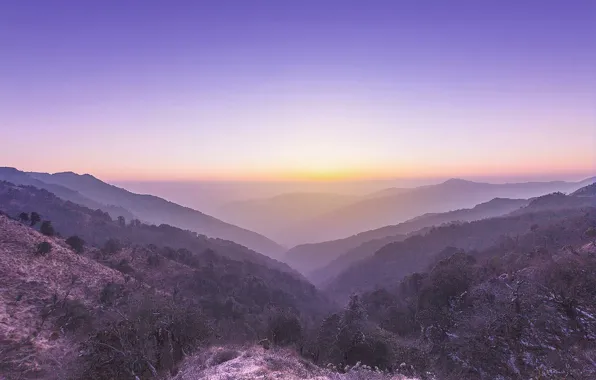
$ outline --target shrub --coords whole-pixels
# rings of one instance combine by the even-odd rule
[[[34,226],[39,222],[41,221],[41,216],[36,212],[32,212],[30,216],[30,226]]]
[[[23,212],[19,215],[19,219],[24,223],[29,222],[30,218],[29,219],[29,214],[25,212]]]
[[[124,217],[122,216],[118,216],[117,220],[119,225],[119,226],[124,227],[126,226],[126,221]]]
[[[100,302],[103,304],[111,305],[119,298],[123,295],[124,290],[124,286],[120,284],[109,282],[104,287],[101,292],[100,297]]]
[[[42,256],[51,252],[52,248],[52,245],[48,242],[44,242],[38,244],[37,247],[37,254]]]
[[[48,236],[53,236],[55,235],[55,231],[53,225],[52,227],[51,221],[45,221],[41,224],[40,228],[40,232],[45,235]]]
[[[239,356],[239,352],[235,350],[231,349],[223,349],[214,353],[209,362],[210,365],[213,366],[218,365],[236,358]]]
[[[87,332],[91,329],[93,318],[87,307],[77,300],[66,300],[61,305],[61,307],[55,310],[54,313],[57,317],[55,325],[59,330],[69,332],[75,332],[79,331],[83,332]]]
[[[154,254],[150,254],[147,258],[147,264],[151,267],[159,267],[161,263],[161,258],[158,254],[152,253]]]
[[[201,314],[193,306],[183,307],[150,297],[143,299],[131,299],[127,305],[131,310],[126,313],[126,318],[107,326],[107,328],[90,337],[85,343],[83,362],[85,378],[99,380],[136,378],[141,379],[159,378],[159,374],[172,369],[181,361],[185,354],[189,353],[208,337],[209,330]]]
[[[129,263],[127,259],[122,259],[118,264],[114,266],[114,270],[115,269],[125,274],[130,274],[134,272],[134,270],[130,264]]]
[[[122,247],[120,241],[117,239],[112,239],[114,238],[107,240],[105,244],[104,245],[103,250],[105,253],[112,254],[116,253],[121,250]]]
[[[84,244],[85,244],[84,240],[79,237],[75,235],[76,236],[72,236],[67,239],[66,238],[66,243],[77,253],[82,253],[84,250]]]
[[[275,345],[283,346],[297,343],[302,340],[302,327],[297,317],[288,313],[283,312],[275,314],[269,321],[268,332],[269,340]]]

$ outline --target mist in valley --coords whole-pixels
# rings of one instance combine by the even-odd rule
[[[474,176],[467,180],[457,181],[447,178],[406,178],[378,180],[326,181],[224,181],[149,182],[115,181],[118,186],[139,193],[154,194],[185,206],[201,210],[217,218],[264,235],[288,248],[301,244],[319,242],[347,237],[362,231],[399,223],[428,212],[444,212],[471,207],[498,197],[518,199],[525,199],[556,191],[573,192],[590,181],[589,173],[559,176],[553,175],[503,176],[499,177]],[[341,226],[347,222],[355,226]]]

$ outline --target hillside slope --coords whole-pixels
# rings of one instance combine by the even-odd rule
[[[584,196],[592,197],[596,197],[596,182],[595,182],[591,184],[580,189],[579,189],[570,195],[585,197]]]
[[[13,168],[4,167],[0,167],[0,181],[5,181],[20,185],[28,185],[47,190],[53,193],[62,199],[76,203],[94,210],[99,209],[110,214],[111,218],[116,218],[122,216],[129,220],[136,218],[130,211],[122,207],[101,203],[84,196],[78,192],[67,187],[57,184],[47,183],[32,177],[28,174]]]
[[[268,333],[268,321],[280,313],[289,313],[306,325],[315,321],[331,310],[332,304],[313,286],[295,274],[278,270],[246,259],[233,260],[212,249],[199,250],[177,249],[149,244],[110,245],[100,249],[87,245],[79,255],[67,246],[62,238],[45,236],[28,226],[0,214],[0,369],[0,374],[22,379],[102,379],[127,378],[132,374],[142,379],[154,378],[153,372],[164,375],[187,354],[212,339],[220,342],[252,342]],[[98,231],[96,223],[85,224],[88,236]],[[51,243],[49,252],[38,254],[41,242]],[[48,192],[38,189],[36,197]]]
[[[15,216],[22,212],[36,211],[45,219],[50,220],[57,231],[65,236],[77,235],[83,238],[91,245],[102,246],[110,239],[119,239],[122,243],[145,244],[153,244],[160,247],[167,246],[176,249],[186,249],[201,252],[209,249],[236,260],[244,260],[260,264],[297,275],[295,271],[285,264],[230,241],[211,238],[164,224],[159,226],[149,225],[138,223],[122,226],[100,210],[92,210],[74,203],[62,200],[48,191],[29,186],[18,186],[5,182],[0,182],[0,209],[10,215]]]
[[[441,213],[426,214],[396,225],[388,226],[365,232],[346,238],[322,243],[300,245],[288,250],[285,260],[296,269],[305,272],[315,283],[320,284],[333,277],[353,263],[358,260],[372,255],[376,250],[389,243],[403,240],[406,235],[426,227],[434,226],[453,221],[471,221],[503,215],[527,205],[528,201],[524,200],[496,198],[490,201],[480,204],[470,209],[464,209]]]
[[[0,348],[0,374],[16,378],[60,378],[64,374],[62,370],[77,357],[77,348],[72,339],[61,332],[61,328],[68,328],[65,321],[48,321],[44,323],[43,315],[53,303],[53,297],[57,296],[59,300],[75,300],[90,309],[97,307],[99,294],[108,283],[124,283],[124,277],[122,273],[102,265],[89,258],[73,253],[60,239],[44,236],[33,229],[0,214]],[[44,256],[36,255],[38,244],[48,241],[52,246],[52,251]],[[81,319],[79,323],[87,323]]]
[[[553,225],[567,218],[587,213],[591,215],[596,212],[596,208],[587,207],[564,210],[527,212],[519,214],[433,228],[424,235],[418,235],[410,237],[403,241],[389,244],[377,251],[373,256],[363,259],[342,272],[325,288],[327,292],[341,299],[346,299],[352,292],[370,290],[379,285],[384,286],[398,282],[405,276],[414,272],[423,270],[447,247],[453,247],[470,251],[487,249],[505,236],[509,239],[514,239],[518,235],[527,233],[536,225]]]
[[[102,204],[115,205],[128,210],[139,219],[145,222],[157,224],[167,224],[181,228],[191,230],[206,236],[230,240],[254,250],[272,257],[278,257],[284,249],[272,240],[256,233],[225,222],[190,208],[182,206],[155,196],[136,194],[104,182],[88,174],[82,175],[69,172],[55,174],[39,173],[26,173],[33,178],[49,184],[59,185],[76,191],[84,196]]]
[[[259,346],[247,347],[227,347],[214,347],[198,354],[184,363],[179,373],[172,380],[195,380],[199,379],[220,380],[251,380],[256,379],[315,380],[416,380],[397,374],[393,375],[357,366],[351,366],[346,373],[340,373],[318,367],[298,356],[294,351],[287,349],[281,349],[265,350]]]
[[[596,296],[596,247],[580,234],[575,233],[574,228],[582,229],[594,224],[596,220],[593,214],[573,217],[552,226],[541,227],[520,237],[516,244],[497,245],[485,252],[456,252],[435,263],[429,270],[407,276],[399,285],[376,289],[361,296],[362,305],[368,319],[394,335],[394,340],[400,342],[413,342],[411,351],[402,359],[437,374],[437,378],[477,379],[482,380],[505,379],[593,379],[596,374],[593,357],[596,352],[596,310],[594,300]],[[551,240],[545,245],[532,249],[535,239],[547,238],[555,233],[559,241]]]
[[[306,222],[301,226],[296,227],[296,235],[301,237],[304,241],[311,242],[323,241],[343,238],[360,232],[398,223],[429,212],[437,213],[471,207],[494,198],[505,198],[526,199],[554,192],[572,192],[588,184],[593,183],[592,179],[579,182],[565,182],[561,181],[549,182],[494,184],[474,182],[458,179],[452,179],[440,184],[420,187],[404,193],[363,200]]]

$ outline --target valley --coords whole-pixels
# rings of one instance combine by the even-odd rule
[[[572,373],[579,378],[589,378],[592,340],[596,333],[596,310],[592,310],[596,249],[593,241],[596,225],[596,197],[591,184],[570,194],[552,193],[528,199],[496,198],[468,209],[425,214],[402,223],[364,232],[345,239],[296,247],[276,260],[234,242],[163,224],[154,225],[121,216],[113,218],[107,208],[89,209],[89,198],[72,196],[80,193],[63,182],[58,189],[66,200],[51,192],[48,182],[22,181],[18,184],[0,181],[2,297],[0,338],[5,348],[0,352],[3,374],[33,378],[112,378],[169,376],[173,379],[219,378],[234,370],[237,378],[253,378],[259,374],[312,379],[395,378],[442,379],[457,373],[474,378],[533,376],[539,372]],[[501,353],[489,355],[491,344],[485,334],[497,334]],[[560,354],[554,362],[548,347],[560,346]],[[500,330],[504,324],[516,323],[516,332]],[[212,354],[223,359],[207,359]]]

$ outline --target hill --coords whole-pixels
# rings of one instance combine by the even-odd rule
[[[495,184],[474,182],[458,179],[452,179],[436,185],[418,187],[404,193],[365,199],[306,222],[296,228],[295,234],[306,242],[317,242],[338,239],[365,231],[395,224],[426,213],[446,212],[463,208],[469,208],[480,203],[486,202],[494,198],[505,198],[526,199],[554,192],[572,192],[594,181],[588,180],[577,182],[565,182],[561,181]]]
[[[343,379],[462,378],[525,378],[556,375],[581,379],[594,377],[589,356],[596,352],[592,337],[596,336],[594,258],[596,250],[586,231],[596,226],[596,207],[548,210],[547,205],[561,205],[560,193],[532,200],[525,213],[441,226],[387,245],[341,274],[325,288],[330,295],[342,301],[355,292],[344,309],[338,309],[312,285],[280,263],[230,242],[224,243],[169,226],[151,226],[138,222],[126,225],[112,220],[108,214],[65,201],[42,189],[1,182],[0,205],[10,216],[19,215],[23,206],[37,206],[56,218],[55,228],[61,233],[81,232],[88,241],[77,254],[60,236],[45,236],[29,225],[0,214],[0,374],[23,379],[59,379],[68,378],[104,380],[136,377],[140,379],[249,378],[264,376],[284,378]],[[43,242],[51,244],[49,251],[39,250]]]
[[[56,184],[46,183],[32,177],[26,173],[13,168],[4,167],[0,167],[0,181],[5,181],[21,185],[28,185],[47,190],[53,193],[62,199],[76,203],[92,209],[100,209],[108,213],[113,219],[123,215],[128,221],[135,218],[131,212],[121,207],[100,203],[84,196],[78,192],[67,187]]]
[[[289,313],[307,327],[333,307],[310,283],[292,273],[275,269],[244,257],[230,258],[229,246],[211,244],[211,248],[177,249],[161,245],[147,244],[135,234],[128,232],[128,243],[106,244],[101,250],[87,243],[81,253],[76,252],[60,237],[45,236],[29,226],[0,215],[0,373],[24,379],[61,379],[65,378],[96,379],[126,378],[132,372],[142,380],[164,375],[189,353],[213,339],[222,342],[254,342],[260,337],[268,337],[270,319]],[[88,218],[84,228],[89,231],[83,236],[103,235],[107,231],[120,232],[121,238],[129,228],[113,222],[115,228],[106,231],[107,218],[102,222],[70,202],[56,203],[56,198],[45,190],[5,185],[4,190],[20,193],[24,191],[34,197],[52,201],[53,206],[46,208],[69,207]],[[162,240],[173,232],[171,227],[160,232],[149,230]],[[49,243],[49,250],[40,251],[40,243]],[[2,202],[0,209],[9,204],[21,205],[15,202]],[[80,218],[70,222],[77,225],[84,221]],[[63,214],[75,216],[71,209]],[[146,228],[141,224],[134,228]]]
[[[588,196],[592,197],[596,196],[596,182],[593,183],[580,189],[579,189],[572,194],[572,195],[577,196]]]
[[[207,236],[231,240],[264,254],[274,257],[278,256],[282,253],[283,248],[271,240],[254,232],[232,225],[200,212],[151,195],[136,194],[104,182],[88,174],[81,175],[70,172],[52,174],[42,173],[25,173],[11,168],[0,171],[0,175],[8,170],[19,173],[19,177],[41,182],[29,182],[21,180],[12,183],[31,185],[46,189],[53,193],[57,185],[62,189],[69,189],[99,204],[97,206],[82,204],[75,199],[63,198],[94,209],[98,208],[104,211],[110,211],[104,205],[115,206],[128,211],[123,212],[122,217],[128,215],[147,223],[160,224],[167,224],[181,228],[191,230]],[[0,178],[12,182],[10,179]]]
[[[323,243],[299,245],[289,250],[286,254],[286,261],[296,269],[305,273],[316,283],[320,284],[333,277],[353,263],[358,260],[372,255],[376,250],[389,243],[403,240],[406,235],[427,227],[455,221],[471,221],[503,215],[526,205],[529,201],[524,200],[496,198],[488,202],[477,205],[471,209],[464,209],[441,213],[426,214],[396,225],[388,226],[373,230],[360,233],[351,237]]]
[[[367,322],[375,324],[393,335],[392,339],[402,346],[402,360],[437,374],[437,378],[490,379],[556,379],[561,378],[592,379],[596,374],[592,356],[596,350],[593,337],[596,333],[596,309],[594,305],[596,278],[596,247],[574,231],[594,226],[596,213],[567,218],[554,225],[541,227],[519,237],[515,244],[497,244],[486,251],[474,252],[457,251],[433,264],[429,269],[406,277],[399,284],[373,290],[362,295],[359,299]],[[534,248],[535,239],[548,243]],[[558,240],[551,239],[554,233]]]
[[[293,232],[293,226],[352,203],[361,198],[356,196],[331,193],[312,193],[302,192],[300,193],[287,193],[268,198],[231,202],[221,207],[217,215],[221,218],[237,225],[246,226],[258,232],[271,237],[279,242],[290,245],[294,243]]]
[[[80,310],[95,309],[98,305],[97,297],[107,284],[124,284],[124,278],[120,272],[104,266],[89,258],[73,253],[60,239],[43,236],[35,230],[10,219],[6,216],[0,214],[0,347],[0,374],[16,378],[31,378],[48,377],[55,372],[57,378],[64,374],[63,368],[68,366],[76,356],[77,348],[71,336],[60,333],[60,327],[70,330],[65,324],[67,320],[60,320],[60,316],[48,315],[52,320],[44,323],[44,313],[48,312],[53,303],[53,297],[57,296],[61,302],[67,300],[73,314]],[[52,251],[44,256],[35,254],[41,242],[51,242]],[[86,313],[81,311],[77,324],[83,325],[89,322],[83,318]]]
[[[220,239],[211,238],[189,231],[163,224],[158,226],[145,224],[138,221],[127,224],[122,224],[100,210],[92,210],[69,201],[64,201],[48,191],[30,186],[18,186],[5,182],[0,182],[0,209],[9,215],[16,216],[23,212],[30,212],[34,211],[40,214],[43,219],[50,220],[57,231],[65,236],[78,235],[84,239],[90,244],[101,247],[110,239],[117,239],[123,243],[142,244],[151,244],[162,247],[167,246],[176,249],[186,249],[196,251],[214,250],[235,260],[251,261],[284,271],[295,273],[292,269],[285,264],[270,258],[233,242]]]
[[[430,264],[434,257],[444,251],[446,247],[453,247],[469,251],[486,249],[504,236],[514,240],[517,236],[526,233],[536,225],[553,225],[567,218],[583,214],[588,210],[595,212],[594,207],[581,208],[535,211],[528,210],[523,213],[471,222],[457,223],[439,227],[433,227],[425,235],[416,235],[408,238],[403,241],[389,244],[380,249],[372,256],[359,261],[341,273],[325,288],[327,292],[345,300],[349,294],[355,291],[371,290],[378,285],[385,286],[396,282],[405,276],[414,272],[423,270]]]

